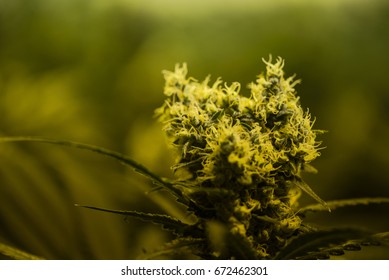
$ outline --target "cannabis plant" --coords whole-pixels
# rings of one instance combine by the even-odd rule
[[[326,228],[305,223],[304,218],[309,212],[334,210],[339,207],[373,203],[389,203],[389,198],[364,198],[324,202],[302,179],[302,172],[316,172],[311,163],[320,155],[321,143],[317,138],[324,131],[313,128],[314,120],[302,107],[294,87],[300,82],[294,76],[284,77],[284,59],[279,58],[273,63],[271,56],[268,61],[264,60],[266,71],[258,76],[257,80],[249,85],[250,96],[240,95],[240,84],[236,82],[229,85],[218,79],[212,84],[208,76],[203,82],[189,77],[186,64],[176,65],[174,72],[164,71],[166,100],[162,106],[156,110],[156,115],[163,126],[168,140],[176,155],[176,164],[172,167],[177,179],[162,178],[126,156],[106,149],[79,143],[27,137],[4,138],[0,141],[34,141],[65,145],[92,151],[115,158],[150,179],[155,184],[155,191],[168,191],[176,199],[172,203],[182,204],[193,222],[187,223],[169,215],[123,210],[110,210],[87,205],[82,207],[119,214],[158,224],[175,235],[174,239],[158,251],[147,253],[141,257],[148,258],[253,259],[295,259],[328,258],[332,255],[343,255],[345,250],[359,250],[361,245],[385,245],[389,233],[375,233],[357,228]],[[304,193],[313,198],[318,203],[303,207],[299,206],[299,198]]]

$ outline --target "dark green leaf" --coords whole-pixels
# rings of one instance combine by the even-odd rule
[[[207,240],[210,250],[214,254],[215,258],[222,259],[229,259],[232,257],[239,260],[246,260],[250,259],[253,260],[259,258],[257,253],[247,236],[241,234],[237,232],[231,232],[231,228],[228,227],[225,223],[217,221],[212,220],[208,220],[206,224],[206,228]]]
[[[378,204],[385,203],[389,203],[389,198],[379,197],[375,198],[366,198],[348,199],[340,200],[328,201],[326,207],[321,204],[317,204],[309,205],[300,209],[298,213],[304,214],[308,212],[327,211],[329,206],[330,210],[334,210],[340,207],[353,206],[361,205]]]
[[[328,253],[333,256],[337,256],[344,255],[345,253],[342,247],[338,246],[334,246],[336,247],[332,247],[327,250]]]
[[[324,251],[322,252],[311,252],[304,256],[296,258],[299,260],[325,260],[330,259],[330,254],[328,252]]]
[[[76,142],[72,141],[62,140],[57,140],[35,137],[0,137],[0,142],[36,142],[52,144],[65,146],[91,151],[117,160],[123,164],[131,167],[137,172],[142,175],[152,180],[157,186],[162,187],[168,190],[175,195],[178,199],[178,201],[186,205],[188,202],[184,196],[179,188],[178,188],[172,183],[166,180],[155,174],[142,165],[125,155],[114,151],[97,146]]]
[[[76,204],[76,206],[95,210],[127,216],[129,216],[143,221],[150,222],[163,226],[163,228],[176,234],[182,236],[182,235],[187,236],[195,236],[197,237],[201,235],[201,233],[195,225],[186,224],[182,222],[177,219],[170,216],[161,214],[145,213],[136,211],[118,210],[113,210],[96,207],[79,205]]]
[[[229,252],[229,255],[234,257],[235,259],[240,260],[256,260],[258,259],[258,255],[251,243],[247,238],[246,236],[241,236],[243,235],[229,233],[227,236],[227,248]]]
[[[320,259],[320,255],[324,255],[327,254],[329,258],[332,256],[338,256],[345,255],[347,251],[362,251],[362,259],[366,250],[365,247],[372,246],[388,246],[389,236],[389,231],[381,233],[370,235],[361,239],[348,240],[344,242],[334,245],[330,245],[326,247],[321,247],[319,251],[315,251],[309,252],[304,256],[300,256],[296,259]]]
[[[15,248],[2,243],[0,243],[0,254],[4,255],[16,260],[43,260],[43,258],[38,257],[34,255],[28,253]]]
[[[380,242],[385,243],[383,244],[389,245],[389,232],[381,232],[383,233],[379,233],[372,235],[371,239],[369,240],[371,243],[371,245],[379,245]]]
[[[171,242],[167,243],[160,249],[150,253],[146,253],[139,258],[144,259],[157,259],[163,257],[175,258],[179,255],[181,256],[185,255],[189,258],[193,258],[193,256],[198,256],[204,254],[203,250],[205,244],[205,240],[201,238],[177,238]]]
[[[361,244],[360,246],[359,242],[355,241],[350,241],[343,244],[342,248],[346,251],[360,251],[361,249]]]
[[[340,244],[350,240],[358,239],[371,235],[365,231],[360,229],[346,228],[336,228],[338,229],[324,230],[302,234],[296,237],[276,255],[276,259],[294,259],[308,255],[311,252],[316,252],[321,248],[325,248],[331,246]]]

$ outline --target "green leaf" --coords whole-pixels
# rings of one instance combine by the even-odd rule
[[[361,198],[351,199],[337,200],[329,201],[326,203],[326,207],[321,204],[315,204],[306,206],[300,209],[298,213],[303,214],[310,212],[327,211],[329,207],[332,211],[340,207],[352,206],[365,205],[374,204],[389,203],[389,198],[382,197],[378,197],[376,198]]]
[[[36,142],[52,144],[76,148],[91,151],[117,160],[123,164],[131,167],[138,173],[152,180],[157,186],[165,188],[176,196],[180,202],[186,205],[189,203],[182,193],[183,192],[172,183],[166,180],[155,174],[142,165],[138,163],[129,157],[121,153],[97,146],[76,142],[72,141],[62,140],[58,140],[36,137],[0,137],[0,143],[11,142]]]
[[[205,240],[201,238],[192,238],[177,238],[171,242],[167,243],[160,249],[150,253],[146,253],[139,258],[144,259],[157,259],[163,257],[168,257],[170,258],[175,257],[178,255],[185,255],[188,257],[193,258],[193,256],[199,256],[204,254],[203,249],[205,244]]]
[[[331,245],[327,247],[320,248],[320,250],[315,252],[310,252],[303,256],[298,257],[298,259],[304,259],[302,260],[313,259],[329,259],[334,257],[341,256],[347,254],[347,251],[362,251],[361,257],[365,259],[366,247],[377,246],[389,246],[389,232],[383,232],[381,233],[373,234],[361,239],[357,239],[349,240],[340,244]]]
[[[258,255],[251,243],[246,236],[243,236],[238,234],[234,234],[230,233],[227,237],[227,246],[229,253],[229,255],[234,256],[235,259],[240,260],[256,260],[258,259]]]
[[[241,234],[237,232],[231,232],[231,230],[225,223],[209,220],[206,225],[207,240],[211,251],[214,252],[215,256],[220,259],[229,259],[232,257],[238,260],[255,260],[260,258],[259,255],[253,247],[252,244],[246,235]]]
[[[176,234],[180,236],[187,236],[198,237],[202,235],[200,230],[194,225],[187,224],[182,222],[177,219],[167,215],[159,214],[147,213],[135,211],[119,210],[113,210],[90,206],[78,205],[76,204],[75,206],[86,208],[94,210],[100,211],[128,216],[147,222],[151,222],[155,224],[162,225],[163,228]]]
[[[379,241],[384,243],[388,245],[389,245],[389,232],[381,232],[383,233],[379,233],[372,235],[372,240],[375,241]]]
[[[370,236],[370,233],[360,229],[348,228],[334,228],[336,229],[324,230],[302,234],[294,238],[276,255],[275,259],[294,259],[308,255],[309,253],[318,251],[320,248],[327,247],[343,243],[350,240],[359,239],[365,237]]]
[[[31,254],[15,248],[2,243],[0,243],[0,254],[4,255],[16,260],[42,260],[44,259]]]
[[[322,207],[328,211],[331,212],[331,210],[328,206],[326,202],[319,197],[309,186],[308,184],[307,184],[302,180],[298,178],[297,178],[292,182],[298,187],[309,195],[318,202],[319,202]]]

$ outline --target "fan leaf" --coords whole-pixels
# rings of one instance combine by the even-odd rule
[[[288,245],[287,245],[276,255],[275,259],[294,259],[308,255],[309,253],[318,251],[320,248],[327,247],[339,244],[351,240],[358,239],[370,236],[370,234],[364,230],[352,228],[335,228],[337,229],[323,230],[302,234],[292,239]]]
[[[0,254],[4,255],[16,260],[42,260],[44,259],[37,256],[31,254],[15,248],[2,243],[0,243]]]
[[[364,198],[350,199],[338,200],[328,201],[326,207],[325,207],[321,204],[314,204],[306,206],[300,209],[298,213],[303,214],[310,212],[327,211],[329,207],[332,210],[334,210],[341,207],[353,206],[364,205],[374,204],[389,203],[389,198],[382,197],[378,197],[376,198]]]
[[[11,142],[37,142],[58,145],[70,147],[94,152],[117,160],[123,164],[132,168],[138,173],[150,179],[155,184],[166,189],[172,193],[177,197],[179,202],[185,204],[189,203],[182,193],[183,192],[172,183],[167,180],[160,177],[149,170],[144,166],[138,163],[129,157],[121,153],[114,151],[101,147],[83,143],[65,140],[59,140],[36,137],[0,137],[0,143]]]
[[[187,224],[182,222],[177,219],[167,215],[159,214],[147,213],[135,211],[121,210],[114,210],[96,207],[90,206],[80,205],[76,204],[75,206],[100,211],[116,214],[132,217],[146,222],[151,222],[160,225],[165,229],[174,233],[180,236],[187,236],[200,237],[201,233],[196,226],[197,225],[193,225]]]
[[[235,259],[240,260],[255,260],[259,259],[259,257],[257,253],[253,247],[251,243],[246,236],[231,233],[227,235],[227,247],[231,256],[234,256]]]
[[[327,247],[320,248],[320,251],[310,252],[303,256],[297,258],[301,260],[318,259],[329,259],[335,257],[341,256],[347,254],[347,251],[366,251],[365,247],[378,246],[389,246],[389,232],[383,232],[381,233],[373,234],[361,239],[349,240],[341,244],[331,245]],[[360,257],[365,258],[363,253]]]
[[[203,249],[205,242],[205,240],[201,238],[192,238],[178,238],[170,242],[165,244],[162,248],[153,252],[147,253],[139,257],[142,259],[157,259],[166,256],[170,257],[180,255],[189,255],[187,256],[193,255],[197,256],[203,254]]]
[[[389,245],[389,232],[381,232],[383,233],[379,233],[372,235],[372,238],[373,240],[382,242],[388,245]]]

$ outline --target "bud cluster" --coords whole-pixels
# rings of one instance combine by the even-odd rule
[[[178,153],[177,162],[173,169],[183,170],[191,176],[185,180],[193,186],[193,199],[211,211],[213,218],[227,225],[230,233],[246,237],[261,257],[265,257],[271,255],[284,245],[287,238],[296,233],[302,221],[295,213],[300,190],[293,184],[297,180],[301,180],[300,174],[302,170],[311,169],[309,163],[320,155],[317,147],[321,144],[316,141],[317,130],[312,130],[313,122],[309,114],[302,109],[294,87],[299,81],[293,77],[284,78],[284,59],[278,58],[274,64],[270,58],[266,63],[266,72],[258,76],[257,81],[248,85],[251,92],[250,98],[239,94],[241,85],[237,82],[228,85],[219,78],[211,86],[209,76],[202,83],[187,76],[187,64],[176,65],[174,72],[163,71],[166,82],[164,92],[167,98],[164,104],[156,111],[170,141]],[[207,214],[195,213],[202,218],[210,218],[209,210]],[[221,190],[218,195],[212,190]]]

